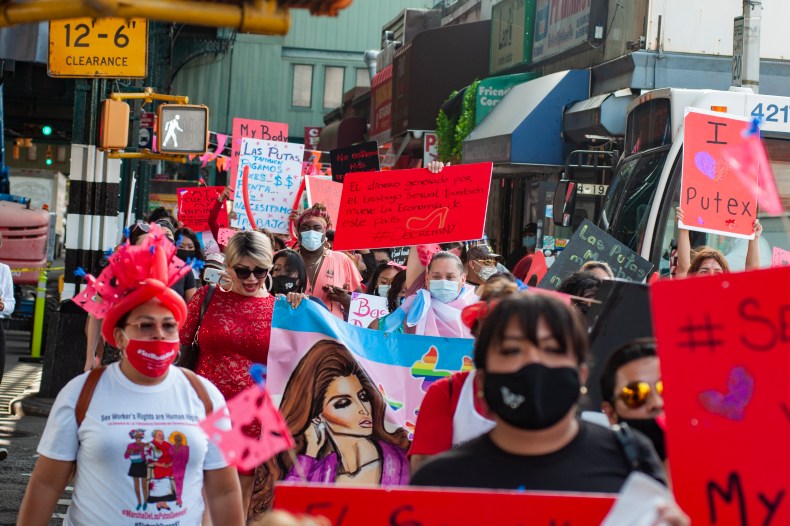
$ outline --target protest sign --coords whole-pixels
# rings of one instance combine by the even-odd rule
[[[241,154],[242,139],[247,138],[270,141],[285,142],[288,140],[288,123],[282,123],[240,118],[233,118],[232,150],[228,166],[228,179],[233,190],[235,190],[236,186],[240,156]],[[236,199],[240,199],[239,195]]]
[[[217,200],[224,188],[216,186],[212,187],[201,186],[197,187],[181,188],[177,189],[178,203],[178,220],[184,224],[184,227],[189,228],[197,232],[207,231],[210,230],[208,221],[211,210],[217,204]],[[228,227],[228,215],[225,208],[221,207],[217,220],[217,224],[222,227]]]
[[[612,269],[614,277],[639,282],[644,282],[653,268],[653,264],[643,258],[589,221],[585,219],[571,237],[566,246],[558,255],[548,271],[538,285],[539,287],[553,290],[557,289],[563,279],[580,269],[583,264],[588,261],[597,261],[606,262]]]
[[[399,265],[404,266],[406,265],[409,253],[409,246],[404,246],[402,247],[396,247],[392,249],[391,257],[391,261]]]
[[[319,202],[325,206],[332,220],[333,225],[337,224],[339,209],[343,186],[342,184],[322,177],[308,176],[306,179],[306,188],[309,206]]]
[[[219,245],[223,246],[227,246],[229,239],[238,231],[231,228],[220,228],[218,232],[218,237],[217,241]]]
[[[342,466],[342,456],[350,444],[345,440],[343,448],[330,441],[320,451],[317,457],[306,455],[306,447],[314,445],[310,422],[334,418],[330,404],[325,404],[317,383],[335,377],[346,378],[335,387],[340,390],[351,390],[355,401],[360,390],[364,388],[369,417],[360,423],[360,439],[366,444],[374,441],[380,454],[383,472],[380,483],[384,485],[403,485],[408,482],[409,472],[406,456],[419,408],[426,391],[433,382],[454,372],[472,369],[471,355],[473,340],[386,333],[354,326],[334,316],[326,309],[311,301],[304,301],[295,309],[283,298],[278,298],[275,303],[267,365],[268,369],[267,387],[289,425],[300,448],[295,452],[303,466],[312,465],[306,470],[310,482],[334,482],[339,473],[336,466]],[[276,478],[298,479],[294,471],[278,473]]]
[[[233,209],[237,216],[232,226],[245,230],[253,228],[264,228],[274,233],[289,234],[289,216],[302,181],[302,169],[303,145],[297,144],[249,139],[243,139],[237,181],[238,190]],[[250,225],[243,197],[242,178],[244,166],[249,166],[248,185],[250,209],[255,219],[255,225]]]
[[[345,174],[355,172],[371,172],[380,170],[378,148],[378,144],[374,141],[370,141],[345,148],[341,148],[330,151],[330,159],[332,175],[334,181],[343,183]]]
[[[483,238],[492,170],[491,162],[447,167],[435,174],[424,168],[371,173],[348,173],[345,179],[334,243],[335,250],[347,250],[385,248],[396,246],[441,243]]]
[[[747,121],[741,118],[714,112],[705,112],[698,110],[688,110],[684,120],[684,142],[680,205],[684,213],[684,221],[679,223],[680,228],[749,239],[754,239],[753,225],[757,212],[757,172],[752,172],[738,175],[734,173],[723,155],[726,150],[742,147],[745,140],[743,133],[749,127]]]
[[[206,255],[210,254],[219,253],[220,249],[218,244],[209,230],[204,232],[197,232],[196,234],[198,237],[201,245]]]
[[[790,251],[785,250],[778,247],[773,247],[772,254],[772,267],[781,267],[790,265]]]
[[[297,514],[305,514],[326,517],[333,526],[397,525],[408,526],[457,526],[480,525],[515,526],[599,526],[615,502],[615,497],[607,494],[590,494],[576,493],[558,494],[517,491],[420,489],[327,487],[290,484],[277,484],[273,508]]]
[[[790,504],[785,498],[790,487],[784,468],[790,464],[790,397],[787,390],[787,372],[790,368],[790,299],[776,288],[790,282],[790,267],[680,280],[661,280],[651,287],[652,312],[665,390],[663,394],[666,413],[666,443],[671,465],[672,487],[678,502],[694,525],[790,525]]]
[[[383,317],[389,313],[386,297],[353,292],[349,310],[348,322],[356,326],[367,328],[373,320]]]

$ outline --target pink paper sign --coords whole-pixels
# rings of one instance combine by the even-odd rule
[[[343,189],[343,183],[335,182],[330,179],[324,179],[319,177],[307,176],[307,192],[309,205],[311,206],[316,203],[320,203],[325,206],[332,220],[333,225],[337,226],[341,198]]]
[[[772,267],[777,267],[790,266],[790,251],[785,250],[778,247],[773,247]]]
[[[222,246],[227,246],[228,242],[233,235],[238,231],[230,228],[220,228],[218,232],[218,238],[217,243]]]
[[[243,138],[250,138],[262,140],[285,142],[288,140],[288,124],[250,119],[238,118],[233,118],[232,150],[228,172],[228,179],[233,190],[235,191],[242,141]]]

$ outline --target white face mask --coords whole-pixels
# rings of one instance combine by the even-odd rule
[[[307,250],[311,252],[318,250],[322,246],[324,242],[324,233],[310,230],[309,231],[301,232],[300,236],[301,238],[301,245]]]
[[[378,286],[377,292],[378,296],[383,297],[387,297],[387,295],[389,291],[391,286],[389,285],[382,284]]]
[[[446,280],[429,280],[429,292],[433,298],[443,303],[449,303],[456,299],[459,295],[459,282]]]
[[[483,283],[489,280],[493,275],[497,273],[497,267],[483,266],[477,273]]]

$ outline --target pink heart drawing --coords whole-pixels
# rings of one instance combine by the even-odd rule
[[[739,421],[743,419],[745,410],[753,394],[754,388],[754,378],[742,367],[734,367],[730,373],[727,386],[729,390],[727,393],[722,393],[715,390],[710,390],[700,393],[699,399],[704,408],[710,412],[729,419]]]

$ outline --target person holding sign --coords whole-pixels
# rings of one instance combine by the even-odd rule
[[[681,278],[691,275],[712,275],[729,272],[729,264],[723,254],[719,251],[709,247],[696,247],[696,252],[692,257],[692,252],[689,229],[681,227],[684,222],[684,214],[682,208],[676,207],[676,217],[678,221],[678,263],[675,276]],[[748,241],[745,265],[745,271],[760,268],[759,240],[763,229],[759,219],[754,219],[754,238]]]
[[[429,461],[412,476],[411,485],[546,491],[562,491],[618,493],[631,472],[637,469],[666,485],[664,470],[651,444],[641,435],[620,436],[610,428],[580,420],[576,413],[581,387],[585,383],[588,371],[584,364],[588,348],[587,334],[578,316],[560,300],[547,295],[529,294],[503,299],[484,321],[474,351],[475,365],[482,376],[482,395],[496,425],[490,432]]]
[[[318,298],[328,305],[331,313],[343,320],[351,302],[350,292],[359,291],[362,280],[360,272],[345,254],[326,248],[327,238],[327,230],[332,227],[331,217],[323,205],[316,203],[296,218],[295,224],[299,237],[298,251],[305,263],[307,270],[307,294]]]

